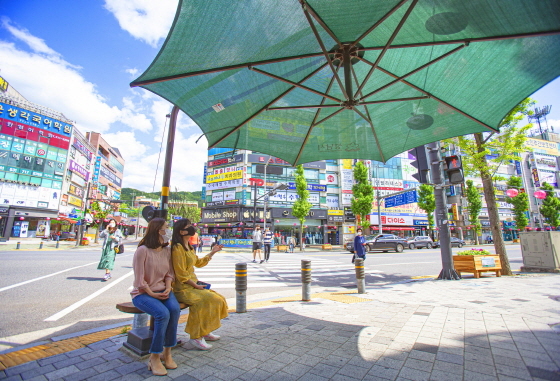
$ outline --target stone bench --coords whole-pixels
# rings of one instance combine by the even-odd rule
[[[150,322],[148,326],[144,326],[143,324],[138,324],[138,319],[134,320],[133,329],[128,332],[127,339],[123,346],[139,356],[148,355],[152,340],[154,325],[154,320],[152,316],[150,316]],[[139,316],[146,313],[139,309],[131,302],[126,302],[122,303],[118,303],[116,307],[119,311]],[[179,303],[181,310],[189,307],[189,305],[183,303]]]

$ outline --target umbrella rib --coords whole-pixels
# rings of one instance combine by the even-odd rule
[[[420,96],[418,97],[411,97],[403,98],[389,99],[376,101],[364,102],[357,104],[357,106],[367,105],[374,104],[379,104],[395,102],[399,102],[415,100],[420,100],[429,98],[429,96]]]
[[[359,42],[360,41],[368,35],[395,12],[409,0],[403,0],[395,6],[379,20],[356,40],[351,45],[351,47],[356,46]]]
[[[315,126],[315,123],[320,114],[322,110],[321,108],[316,111],[313,121],[311,123],[310,128],[309,128],[302,144],[294,162],[294,165],[297,165],[299,159],[303,151],[305,145],[311,133],[311,132]],[[330,80],[326,90],[326,94],[327,92],[328,94],[331,89],[335,79],[334,75]],[[341,61],[337,66],[336,71],[338,72],[342,63]],[[321,101],[321,106],[325,102],[325,98],[324,97]]]
[[[399,81],[410,87],[411,87],[420,92],[442,104],[450,108],[464,116],[470,119],[486,128],[492,131],[499,132],[500,129],[494,128],[483,122],[470,115],[456,107],[444,101],[430,93],[407,81],[403,79],[399,79]],[[398,76],[386,70],[381,67],[378,67],[379,70],[392,77],[398,79]]]
[[[358,94],[362,89],[368,81],[387,51],[398,34],[419,0],[413,0],[411,4],[395,29],[374,63],[366,76],[357,90],[354,96],[358,95]]]
[[[292,86],[255,113],[245,120],[240,124],[221,138],[210,147],[211,148],[215,146],[221,142],[243,126],[244,125],[264,111],[268,107],[289,93],[296,88],[296,86]],[[313,71],[301,80],[299,83],[303,83],[314,75],[321,71],[322,69],[326,67],[326,63],[320,66],[320,67]],[[210,133],[215,131],[211,131]]]
[[[334,33],[326,24],[322,19],[308,3],[306,0],[300,0],[301,5],[306,9],[317,22],[333,39],[340,46],[342,46],[342,44],[338,38]]]
[[[346,100],[349,100],[349,95],[344,87],[340,78],[338,75],[338,70],[335,70],[334,65],[326,48],[310,16],[305,3],[302,3],[302,8],[305,16],[316,38],[327,61],[330,68],[338,83],[343,94],[346,98]]]
[[[320,104],[322,105],[308,105],[302,106],[282,107],[270,107],[266,109],[267,111],[276,110],[281,110],[300,109],[307,109],[320,108],[318,109],[325,108],[332,108],[341,107],[340,104],[332,105],[326,105]]]
[[[360,98],[360,101],[373,95],[385,89],[406,78],[447,57],[459,51],[468,45],[461,45],[429,62],[423,65],[400,77],[398,77],[393,81],[371,92]],[[357,57],[368,64],[372,65],[374,64],[366,59]]]
[[[267,72],[257,68],[249,67],[249,70],[257,72],[270,77],[289,84],[311,92],[321,96],[325,98],[328,98],[332,100],[337,102],[342,103],[343,101],[335,97],[323,93],[306,86],[300,84],[281,77]]]
[[[384,157],[376,132],[375,127],[371,119],[371,116],[368,109],[364,103],[363,106],[368,118],[367,120],[369,123],[379,152],[384,163]],[[353,67],[352,68],[352,74],[357,85],[359,82],[357,75]],[[361,96],[362,95],[362,91],[360,90],[357,94]],[[355,107],[354,109],[353,107],[354,111],[356,111]]]

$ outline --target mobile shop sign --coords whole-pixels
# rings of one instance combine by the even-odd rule
[[[89,171],[88,171],[84,168],[71,159],[69,165],[68,169],[73,172],[74,172],[87,181],[89,180]]]
[[[99,169],[100,175],[106,178],[116,185],[120,188],[122,183],[121,179],[104,167],[102,165]]]
[[[26,124],[38,128],[63,135],[63,136],[70,137],[72,132],[72,125],[28,110],[4,103],[0,101],[0,117],[4,118],[13,122]]]
[[[201,217],[202,222],[230,222],[239,220],[239,207],[235,208],[215,209],[203,209],[202,212],[202,219]]]
[[[208,161],[207,166],[209,167],[213,167],[217,166],[224,165],[241,162],[243,161],[243,154],[237,154],[239,155],[235,155],[232,157],[223,158],[210,161]]]
[[[320,192],[325,192],[327,191],[327,187],[326,185],[314,184],[309,184],[308,182],[307,186],[307,190],[311,191]],[[296,189],[296,184],[293,182],[288,182],[288,189],[292,190],[295,189]]]

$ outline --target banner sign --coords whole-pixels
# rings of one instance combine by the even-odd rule
[[[240,214],[239,207],[234,208],[214,209],[202,209],[202,215],[201,222],[226,222],[239,221]]]
[[[93,153],[88,150],[76,137],[74,137],[72,146],[86,157],[88,161],[91,161],[93,157]]]
[[[63,135],[63,136],[70,137],[72,132],[72,125],[28,110],[4,103],[0,101],[0,117],[13,122],[22,124]]]
[[[210,161],[208,161],[207,166],[209,167],[213,167],[222,165],[226,165],[234,163],[242,162],[243,160],[243,154],[237,154],[239,155],[235,155],[232,157],[223,158]]]
[[[229,188],[239,187],[243,185],[243,179],[238,179],[234,180],[228,180],[219,182],[211,183],[206,184],[206,191],[211,191],[220,189]]]
[[[272,218],[297,218],[292,215],[292,208],[272,208]],[[327,210],[321,209],[311,209],[305,219],[327,219]]]
[[[206,179],[207,183],[209,184],[222,181],[241,179],[243,178],[243,170],[237,170],[239,171],[235,171],[227,173],[223,173],[212,175],[208,175]]]
[[[385,208],[391,208],[397,206],[414,203],[418,201],[416,189],[408,192],[393,196],[385,198]]]
[[[326,185],[314,184],[309,184],[308,182],[307,186],[307,190],[311,191],[320,192],[325,192],[327,191],[327,187]],[[296,184],[293,182],[288,182],[288,189],[292,189],[290,190],[296,189]]]
[[[257,163],[267,163],[268,160],[270,164],[280,165],[293,167],[290,163],[282,159],[274,157],[268,155],[264,155],[248,154],[248,162]],[[305,163],[303,165],[304,168],[326,169],[326,163],[321,161]]]
[[[78,175],[83,178],[87,181],[89,180],[89,171],[88,171],[84,168],[71,159],[69,163],[68,171],[69,170],[73,172],[74,172]]]
[[[100,175],[104,177],[114,184],[118,187],[121,188],[122,184],[122,180],[115,175],[115,174],[111,172],[106,168],[102,166],[100,166],[99,171]]]

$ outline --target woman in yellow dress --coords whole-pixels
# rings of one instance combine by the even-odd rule
[[[223,245],[215,245],[207,255],[201,258],[197,256],[188,239],[196,233],[195,227],[191,225],[190,220],[182,219],[174,223],[172,242],[172,261],[175,274],[175,279],[173,285],[173,291],[178,301],[190,305],[188,319],[185,330],[190,336],[190,344],[198,349],[207,350],[213,347],[205,341],[216,341],[221,337],[211,332],[222,326],[220,320],[228,316],[226,299],[213,290],[205,289],[204,285],[197,284],[198,280],[193,269],[206,266],[216,252],[222,249]]]

